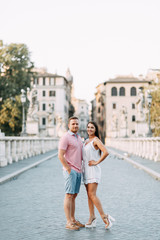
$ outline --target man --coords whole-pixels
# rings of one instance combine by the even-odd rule
[[[79,191],[81,183],[82,153],[82,141],[80,137],[79,137],[77,133],[79,128],[79,123],[78,118],[73,116],[69,120],[68,126],[69,130],[68,131],[61,139],[59,145],[59,152],[58,156],[63,166],[63,173],[65,181],[65,190],[64,209],[67,221],[66,228],[66,229],[75,230],[79,230],[80,227],[85,227],[85,226],[75,219],[75,200]]]

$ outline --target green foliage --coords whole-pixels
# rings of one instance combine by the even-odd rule
[[[0,112],[0,129],[1,129],[3,133],[4,131],[6,135],[15,135],[13,136],[19,135],[21,131],[22,113],[22,105],[21,103],[20,96],[16,96],[15,98],[10,98],[6,99],[2,105]]]
[[[151,113],[151,124],[154,128],[154,135],[155,137],[160,136],[160,87],[157,87],[152,93],[152,98]]]
[[[32,68],[33,70],[33,64],[30,60],[30,54],[26,45],[24,44],[14,44],[14,43],[7,45],[3,45],[2,41],[1,40],[0,49],[0,96],[2,100],[3,101],[8,98],[13,97],[20,94],[21,93],[21,89],[27,89],[27,87],[30,87],[30,82],[31,78],[33,75]]]
[[[35,75],[32,70],[34,66],[30,59],[30,54],[26,45],[24,44],[17,44],[13,43],[8,45],[4,45],[2,40],[0,40],[0,129],[7,135],[19,135],[21,131],[22,123],[22,107],[20,99],[21,89],[27,90],[27,87],[30,87],[31,78]]]

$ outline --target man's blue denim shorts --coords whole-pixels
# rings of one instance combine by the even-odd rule
[[[76,172],[75,170],[71,169],[70,175],[67,171],[64,170],[63,173],[65,181],[65,193],[72,194],[79,193],[81,182],[81,173]]]

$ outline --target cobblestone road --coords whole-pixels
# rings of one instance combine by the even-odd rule
[[[71,239],[88,239],[127,240],[160,240],[160,183],[141,170],[135,168],[127,162],[118,159],[110,155],[101,165],[102,171],[102,180],[98,190],[98,195],[103,205],[105,212],[113,216],[117,220],[111,230],[105,231],[104,224],[96,211],[97,221],[97,227],[94,229],[84,229],[74,232],[65,229],[65,218],[63,208],[64,188],[62,170],[60,163],[57,157],[47,161],[32,169],[22,174],[16,179],[0,185],[0,240],[25,240],[29,239],[34,240]],[[76,215],[79,220],[84,223],[88,221],[88,213],[87,198],[84,186],[82,184],[80,193],[76,201]]]

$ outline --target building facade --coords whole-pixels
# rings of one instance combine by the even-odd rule
[[[66,77],[55,74],[47,73],[47,71],[43,69],[37,70],[37,76],[32,80],[31,85],[31,90],[28,94],[28,98],[30,102],[30,104],[27,116],[26,130],[28,135],[49,136],[61,136],[67,129],[69,114],[72,110],[71,98],[72,80],[67,80]]]
[[[89,107],[88,103],[85,100],[74,98],[73,97],[72,101],[75,111],[74,115],[78,117],[79,121],[79,133],[82,138],[85,139],[87,138],[87,134],[86,130],[87,124],[89,120]]]
[[[140,78],[136,78],[132,76],[119,76],[109,80],[97,86],[96,100],[96,104],[97,120],[99,127],[103,133],[105,130],[105,138],[110,137],[124,137],[141,136],[142,134],[146,135],[148,130],[147,127],[144,108],[145,108],[145,102],[144,95],[141,93],[146,91],[144,90],[149,88],[150,81],[145,79]],[[143,133],[140,132],[142,125],[143,127]],[[102,122],[104,127],[102,129]]]
[[[106,114],[106,83],[101,83],[103,84],[99,84],[96,88],[97,92],[95,93],[96,105],[96,117],[95,121],[98,125],[99,129],[99,132],[100,138],[103,143],[105,143],[106,133],[106,124],[105,117],[104,117]]]

